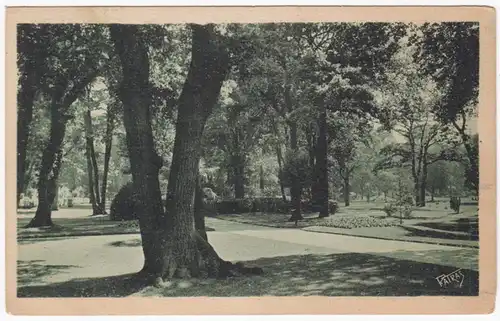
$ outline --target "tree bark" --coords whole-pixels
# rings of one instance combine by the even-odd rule
[[[343,191],[344,197],[344,202],[346,207],[350,206],[350,197],[349,180],[349,175],[347,174],[344,178],[344,193]]]
[[[113,110],[108,106],[107,115],[107,121],[105,137],[105,144],[104,163],[102,180],[101,189],[100,201],[101,201],[100,207],[105,213],[106,205],[107,180],[109,171],[109,166],[111,154],[113,136],[115,117],[113,114]]]
[[[195,229],[201,236],[205,241],[209,241],[206,233],[205,224],[205,207],[202,187],[200,182],[200,178],[198,177],[196,184],[194,209],[194,213]]]
[[[170,277],[177,271],[179,276],[198,275],[200,271],[199,253],[196,243],[193,239],[194,219],[193,211],[194,195],[198,173],[198,166],[201,153],[201,139],[206,121],[211,112],[218,98],[222,84],[229,70],[228,56],[215,42],[212,26],[193,26],[193,43],[191,64],[186,81],[179,100],[179,108],[172,161],[167,192],[167,212],[173,223],[172,237],[175,241],[167,263]]]
[[[292,221],[302,220],[303,218],[301,211],[301,188],[299,178],[292,175],[291,180],[291,199],[293,211],[292,210],[292,215],[289,220]],[[289,120],[288,123],[289,127],[290,145],[291,149],[294,153],[298,152],[298,128],[296,120]],[[285,86],[284,99],[287,110],[291,113],[294,109],[292,101],[290,84]]]
[[[70,80],[60,78],[52,93],[51,106],[51,126],[49,139],[47,147],[44,151],[42,157],[39,174],[38,189],[38,196],[39,202],[35,216],[26,227],[52,226],[51,213],[51,206],[54,200],[55,194],[50,190],[55,191],[63,156],[62,149],[62,145],[65,134],[67,121],[73,116],[67,113],[69,108],[76,99],[82,94],[84,90],[97,76],[98,70],[92,70],[78,78],[72,79],[73,84],[68,91]]]
[[[321,111],[319,121],[319,135],[316,150],[316,180],[318,184],[317,192],[317,200],[316,204],[319,205],[320,210],[319,217],[329,217],[328,196],[329,195],[328,188],[328,167],[327,154],[328,150],[327,135],[327,113],[326,106],[322,100],[320,105]]]
[[[281,148],[278,143],[276,146],[276,152],[278,163],[278,171],[279,169],[278,176],[279,182],[281,195],[284,202],[287,202],[286,194],[285,193],[285,189],[283,181],[283,157],[281,149]]]
[[[97,162],[95,156],[92,125],[91,114],[90,109],[87,109],[84,114],[84,118],[86,137],[86,152],[87,164],[89,187],[89,196],[93,211],[92,215],[99,215],[104,213],[100,206],[99,192],[98,173]]]
[[[142,272],[146,277],[154,279],[162,276],[164,272],[164,263],[163,254],[166,246],[167,226],[171,224],[171,220],[167,220],[163,206],[158,175],[162,165],[161,158],[155,152],[151,125],[150,112],[151,97],[149,79],[149,60],[146,47],[142,39],[138,35],[138,27],[134,25],[111,25],[110,30],[115,49],[121,61],[123,75],[118,94],[123,104],[124,110],[124,124],[126,131],[127,147],[129,154],[133,185],[138,199],[136,209],[140,228],[144,258],[144,264]]]
[[[164,277],[187,277],[200,275],[201,269],[213,272],[227,271],[234,266],[242,270],[241,266],[222,260],[211,246],[195,229],[194,206],[196,183],[198,176],[198,166],[201,153],[201,138],[205,123],[219,95],[221,86],[229,70],[228,56],[216,41],[212,25],[202,26],[192,25],[193,33],[192,58],[187,78],[179,100],[174,148],[167,192],[166,215],[163,210],[160,192],[158,174],[162,159],[154,152],[149,106],[151,102],[149,92],[149,64],[146,46],[138,34],[138,27],[134,25],[111,25],[110,30],[114,44],[122,63],[123,77],[120,94],[124,107],[124,118],[134,186],[138,193],[138,210],[145,262],[142,272],[145,276],[152,276],[154,281],[161,284]]]
[[[56,105],[52,107],[51,116],[51,125],[49,141],[47,147],[43,153],[39,173],[38,188],[38,206],[34,217],[26,227],[35,227],[52,226],[51,211],[52,205],[55,197],[56,183],[59,175],[59,171],[62,160],[62,153],[61,149],[66,127],[66,120],[61,111],[62,107]]]

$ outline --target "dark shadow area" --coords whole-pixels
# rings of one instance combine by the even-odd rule
[[[133,239],[131,240],[121,241],[117,241],[109,243],[108,244],[109,246],[120,247],[137,247],[142,245],[142,243],[141,239]]]
[[[138,281],[135,277],[135,273],[122,275],[99,278],[77,279],[65,282],[42,286],[34,286],[18,287],[17,293],[17,297],[124,297],[141,291],[144,287],[143,283]]]
[[[145,289],[128,275],[87,279],[79,279],[43,286],[25,286],[18,289],[18,297],[119,297],[134,294],[144,289],[139,295],[146,296],[179,296],[183,297],[194,296],[228,297],[233,296],[306,296],[310,295],[331,296],[418,296],[422,295],[437,296],[473,296],[478,295],[478,272],[467,269],[461,270],[465,277],[461,287],[456,283],[441,287],[435,277],[453,272],[458,268],[386,257],[379,254],[342,253],[327,255],[298,255],[260,259],[246,262],[250,266],[261,266],[264,270],[264,275],[251,277],[239,277],[221,280],[204,279],[200,280],[176,280],[170,283],[168,287],[160,289],[149,287]]]
[[[28,261],[17,261],[17,281],[18,287],[21,286],[30,284],[44,278],[57,274],[64,273],[68,269],[79,266],[71,265],[51,265],[43,264],[44,260],[32,260]]]
[[[45,237],[27,237],[29,238],[24,237],[17,240],[17,244],[20,245],[25,245],[38,243],[40,242],[59,241],[71,239],[76,239],[83,236],[72,236],[69,235],[65,236]]]
[[[446,222],[424,222],[418,225],[441,230],[470,233],[472,235],[479,235],[478,217],[472,217],[470,218],[462,218],[456,219],[452,221]]]

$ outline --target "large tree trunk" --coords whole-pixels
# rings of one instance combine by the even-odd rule
[[[231,263],[221,260],[210,244],[195,230],[194,207],[196,183],[198,176],[198,166],[201,153],[201,141],[204,125],[219,95],[221,86],[229,68],[228,57],[217,43],[212,25],[204,26],[192,25],[193,31],[192,60],[186,81],[179,100],[175,142],[167,192],[166,216],[163,210],[161,199],[158,176],[161,160],[154,150],[149,107],[150,103],[149,84],[149,64],[146,46],[138,36],[138,27],[134,25],[112,25],[110,29],[115,48],[122,62],[123,80],[121,85],[120,96],[124,106],[124,118],[134,187],[137,191],[139,202],[138,210],[145,262],[142,272],[161,284],[163,278],[177,276],[182,277],[199,275],[201,269],[219,272],[234,267]]]
[[[26,227],[35,227],[52,226],[51,209],[55,197],[55,193],[57,186],[57,181],[62,160],[62,153],[61,149],[65,133],[67,119],[61,115],[61,107],[57,105],[52,107],[51,127],[49,141],[47,147],[43,153],[39,173],[38,188],[38,206],[34,217]]]
[[[164,263],[163,254],[166,246],[167,226],[172,224],[171,220],[167,220],[163,206],[158,175],[162,165],[161,158],[155,152],[151,125],[150,112],[151,97],[149,91],[149,60],[146,46],[138,36],[138,27],[134,25],[111,25],[110,30],[115,49],[121,60],[123,78],[119,90],[119,94],[124,110],[124,123],[126,134],[127,147],[129,154],[133,185],[138,198],[136,209],[140,228],[144,258],[144,265],[142,271],[145,276],[155,278],[162,277],[164,270]]]
[[[316,179],[318,184],[316,193],[318,198],[316,204],[319,205],[320,212],[319,217],[329,217],[328,196],[329,196],[328,187],[328,168],[327,153],[328,149],[327,138],[327,113],[325,104],[321,101],[321,110],[319,122],[319,135],[316,150]]]
[[[194,207],[194,211],[195,229],[205,241],[209,241],[206,233],[205,224],[205,207],[202,188],[199,176],[196,183],[195,196]]]
[[[170,253],[167,253],[167,268],[170,277],[177,272],[179,276],[198,275],[201,267],[200,252],[196,240],[193,236],[194,226],[194,195],[198,173],[198,166],[202,148],[201,139],[206,121],[212,110],[218,98],[222,84],[227,74],[229,67],[227,54],[221,51],[216,42],[213,31],[213,26],[193,26],[193,41],[191,65],[179,101],[178,115],[175,140],[167,194],[167,212],[173,223],[172,237],[174,241]]]
[[[105,213],[106,206],[106,202],[107,182],[109,170],[109,166],[111,154],[113,135],[114,127],[114,123],[115,119],[111,108],[108,107],[107,116],[107,123],[105,137],[105,144],[104,163],[102,180],[101,189],[100,201],[101,201],[100,207]]]

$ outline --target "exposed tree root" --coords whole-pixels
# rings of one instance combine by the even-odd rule
[[[137,273],[136,277],[144,280],[144,283],[158,287],[163,287],[167,286],[169,280],[175,279],[204,278],[215,278],[219,279],[249,275],[260,275],[264,273],[263,269],[259,267],[247,267],[241,262],[234,263],[221,259],[213,248],[203,237],[198,231],[193,231],[191,235],[191,247],[189,258],[174,256],[170,247],[165,255],[165,260],[163,268],[164,271],[161,276],[149,273],[146,267]]]

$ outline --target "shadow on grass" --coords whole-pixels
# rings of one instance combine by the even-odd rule
[[[140,238],[138,239],[134,239],[122,241],[118,241],[112,242],[108,244],[109,246],[118,247],[137,247],[142,245],[142,242]]]
[[[66,270],[78,266],[70,265],[51,265],[43,264],[44,260],[31,260],[29,261],[18,261],[17,266],[17,280],[18,286],[22,286],[30,284],[46,277],[62,273]]]
[[[51,236],[41,237],[21,238],[18,239],[17,242],[18,245],[22,245],[33,244],[41,242],[54,241],[59,241],[71,239],[76,239],[82,236],[73,236],[69,235],[61,236],[57,235],[52,237]]]
[[[175,280],[166,287],[161,289],[150,287],[144,288],[128,275],[87,279],[78,279],[42,286],[27,286],[18,288],[18,297],[120,297],[134,294],[142,296],[165,296],[178,297],[201,296],[219,297],[244,296],[306,296],[310,295],[331,296],[395,296],[446,295],[465,296],[478,295],[478,271],[462,269],[465,278],[461,287],[454,283],[442,288],[435,278],[442,274],[452,273],[456,268],[370,254],[350,253],[325,255],[297,255],[259,259],[245,263],[261,266],[265,272],[263,276],[242,277],[220,280],[205,279],[197,280]]]

